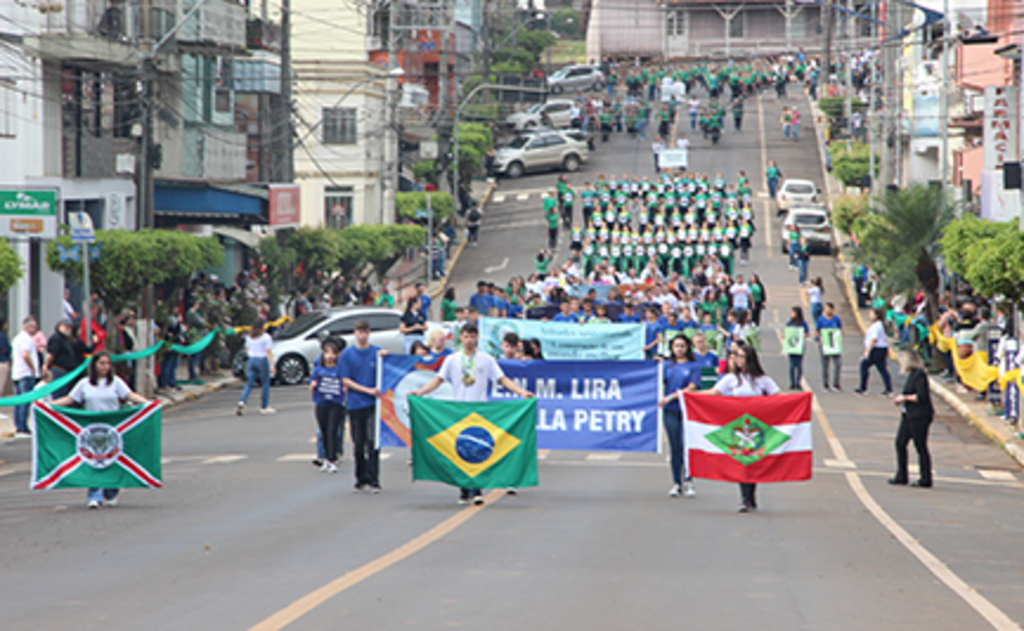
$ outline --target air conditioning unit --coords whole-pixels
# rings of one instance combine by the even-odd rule
[[[365,37],[365,49],[368,51],[374,51],[382,49],[382,44],[380,36],[373,36],[369,35]]]

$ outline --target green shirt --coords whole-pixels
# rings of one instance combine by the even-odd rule
[[[395,304],[394,298],[389,294],[381,294],[377,296],[374,302],[374,306],[386,306],[389,308],[393,308]]]
[[[549,229],[557,229],[559,225],[559,216],[557,212],[552,208],[548,210],[546,215]]]
[[[456,311],[457,305],[456,301],[445,299],[441,303],[442,321],[445,322],[451,322],[456,320]]]

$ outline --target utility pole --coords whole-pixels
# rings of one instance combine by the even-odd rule
[[[949,16],[949,0],[943,0],[943,37],[941,61],[942,65],[942,85],[940,89],[940,133],[941,141],[939,161],[939,172],[941,187],[946,187],[948,174],[947,168],[949,145],[949,131],[948,127],[949,107],[949,55],[950,39],[952,32],[952,22]]]
[[[852,0],[846,0],[846,7],[847,12],[844,17],[844,24],[845,54],[843,62],[844,78],[844,114],[847,140],[846,144],[848,150],[851,144],[853,132],[852,123],[852,74],[853,68],[852,59],[854,50],[852,36],[856,26],[853,22],[854,11]]]
[[[291,0],[282,0],[281,31],[281,75],[280,79],[281,97],[280,118],[278,122],[282,137],[281,150],[281,159],[283,163],[278,171],[279,181],[291,183],[294,179],[293,144],[292,113],[292,68],[290,20],[290,12]]]
[[[480,35],[482,42],[482,53],[481,66],[482,70],[481,83],[490,83],[490,71],[492,59],[492,35],[491,2],[488,0],[482,0],[481,23]],[[483,103],[489,102],[490,91],[486,91],[483,96]]]
[[[828,0],[822,5],[823,13],[823,29],[822,74],[825,78],[821,88],[825,96],[828,96],[828,88],[831,82],[832,48],[833,18],[834,12],[832,8],[832,0]]]
[[[881,161],[879,177],[881,188],[876,190],[883,196],[887,187],[894,182],[895,163],[894,159],[897,140],[896,121],[897,101],[899,97],[897,86],[897,52],[900,39],[899,5],[896,0],[886,0],[884,35],[882,42],[883,64],[883,75],[882,79],[884,87],[883,98]]]
[[[397,94],[399,87],[397,75],[394,71],[398,65],[399,25],[402,2],[390,2],[388,45],[388,64],[389,74],[386,80],[386,113],[384,141],[384,167],[382,175],[382,201],[378,223],[383,224],[392,224],[395,205],[395,194],[397,190],[398,145],[397,124]]]

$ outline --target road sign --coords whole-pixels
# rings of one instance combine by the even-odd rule
[[[0,236],[12,238],[34,237],[52,239],[56,237],[57,227],[57,193],[53,190],[0,190]]]
[[[76,243],[92,243],[96,241],[95,232],[91,216],[83,212],[80,211],[76,212],[68,213],[68,221],[72,241]]]

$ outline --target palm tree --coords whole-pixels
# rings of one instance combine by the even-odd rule
[[[939,274],[935,260],[941,250],[941,238],[946,225],[954,218],[954,210],[942,188],[916,183],[909,188],[887,192],[872,215],[865,218],[856,253],[857,260],[865,263],[874,269],[880,280],[881,289],[887,293],[909,293],[922,288],[927,299],[927,314],[930,320],[937,316],[937,298],[939,287]]]

